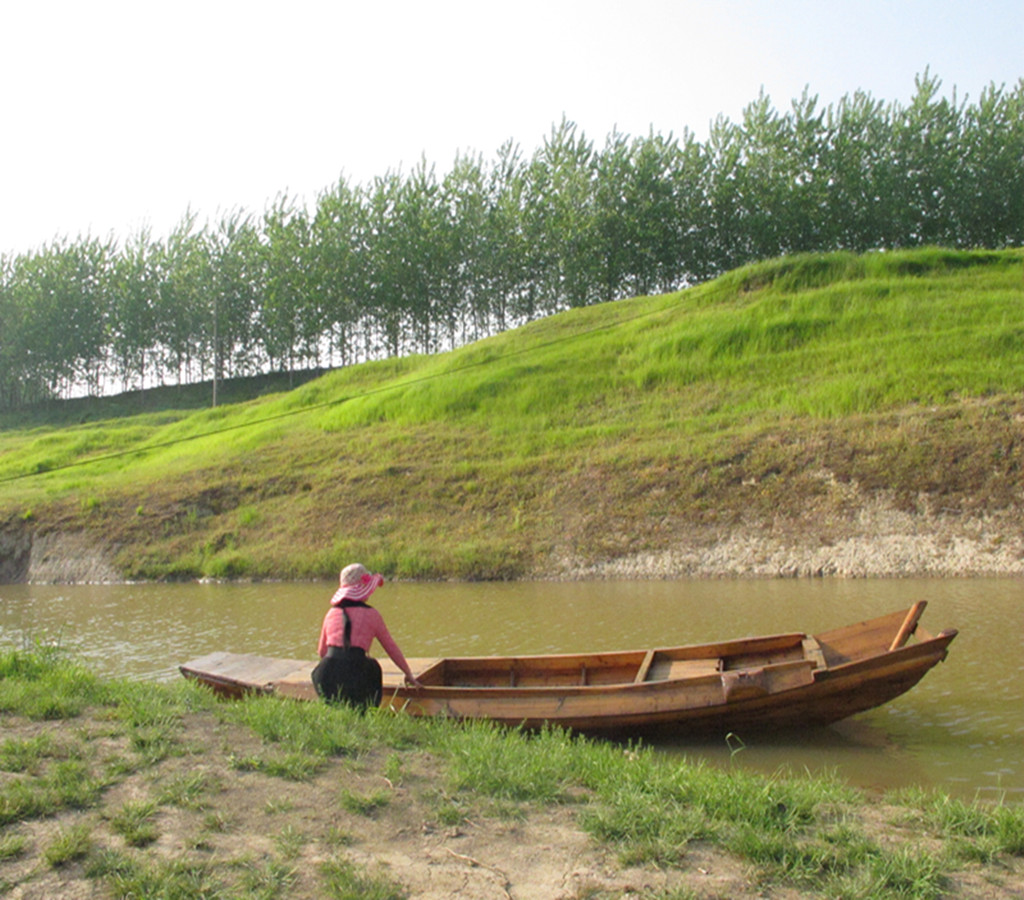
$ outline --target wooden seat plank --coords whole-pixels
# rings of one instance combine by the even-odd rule
[[[697,677],[716,674],[721,671],[722,663],[720,658],[711,658],[675,659],[656,656],[650,667],[646,681],[658,681]]]
[[[655,652],[653,649],[647,651],[633,682],[636,683],[642,683],[647,680],[651,666],[655,657]]]

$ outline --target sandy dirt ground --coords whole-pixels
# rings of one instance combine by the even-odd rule
[[[99,806],[0,828],[0,838],[16,834],[26,839],[25,852],[0,862],[0,895],[15,900],[46,900],[108,897],[108,887],[85,874],[85,861],[74,861],[53,869],[41,857],[56,835],[76,823],[87,823],[95,851],[104,847],[138,854],[149,861],[193,859],[213,867],[216,877],[230,882],[244,869],[280,864],[292,873],[286,890],[276,895],[301,900],[324,897],[320,873],[323,862],[341,858],[371,877],[383,878],[412,898],[478,900],[596,900],[600,898],[695,897],[710,900],[792,899],[819,895],[763,882],[754,866],[701,842],[684,847],[675,865],[638,867],[622,864],[614,849],[597,844],[578,825],[579,804],[509,809],[467,809],[459,824],[440,824],[445,789],[438,761],[418,751],[402,751],[398,767],[390,752],[333,760],[309,781],[292,781],[239,767],[234,760],[274,753],[247,729],[222,722],[212,713],[188,714],[178,743],[185,751],[128,775],[106,791]],[[109,724],[98,718],[39,724],[8,717],[2,722],[4,739],[73,729],[98,762],[128,757],[127,737],[110,737]],[[1024,860],[1011,860],[1006,865],[970,866],[955,875],[948,896],[996,900],[1024,897]],[[127,803],[158,799],[154,842],[140,849],[128,848],[111,824],[116,812]],[[936,844],[935,839],[900,825],[898,816],[879,802],[854,813],[874,840],[898,845]],[[159,800],[169,784],[201,773],[207,790],[187,805]],[[342,795],[378,798],[373,810],[351,812]],[[20,776],[0,772],[0,783]]]

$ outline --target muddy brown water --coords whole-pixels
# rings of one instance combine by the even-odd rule
[[[793,735],[740,735],[738,739],[695,742],[682,738],[658,741],[658,750],[715,765],[744,767],[762,771],[833,771],[855,786],[878,790],[907,785],[936,786],[969,800],[976,797],[1024,804],[1024,583],[1019,579],[826,580],[719,580],[482,584],[386,584],[371,601],[381,609],[407,656],[519,654],[643,648],[792,630],[816,632],[906,607],[920,598],[930,601],[921,624],[932,633],[951,626],[960,630],[947,659],[908,694],[883,707],[834,726]],[[0,586],[0,647],[9,648],[37,641],[59,641],[105,675],[161,680],[176,678],[179,663],[217,649],[313,659],[320,623],[334,585],[313,583]]]

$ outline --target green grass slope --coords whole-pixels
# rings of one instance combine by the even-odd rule
[[[122,399],[79,404],[0,422],[0,522],[12,576],[29,542],[48,533],[76,533],[104,552],[123,577],[328,577],[353,557],[399,578],[508,578],[556,575],[575,565],[713,542],[738,529],[781,529],[811,543],[834,540],[847,533],[861,503],[882,501],[910,516],[1020,514],[1024,399],[1024,253],[925,251],[798,256],[750,266],[686,291],[571,311],[443,355],[391,360],[338,370],[295,388],[212,409],[174,404],[174,394],[132,415]]]

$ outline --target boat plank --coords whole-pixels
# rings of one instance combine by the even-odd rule
[[[647,651],[639,669],[634,678],[634,683],[641,683],[647,680],[650,669],[656,654],[653,649]]]
[[[306,664],[303,660],[282,659],[246,654],[239,654],[227,652],[216,652],[186,663],[183,668],[205,672],[225,680],[237,682],[242,685],[250,685],[254,687],[264,686]]]
[[[722,660],[718,658],[673,659],[656,653],[648,675],[645,681],[659,681],[684,678],[688,679],[698,676],[716,674],[722,670]]]

